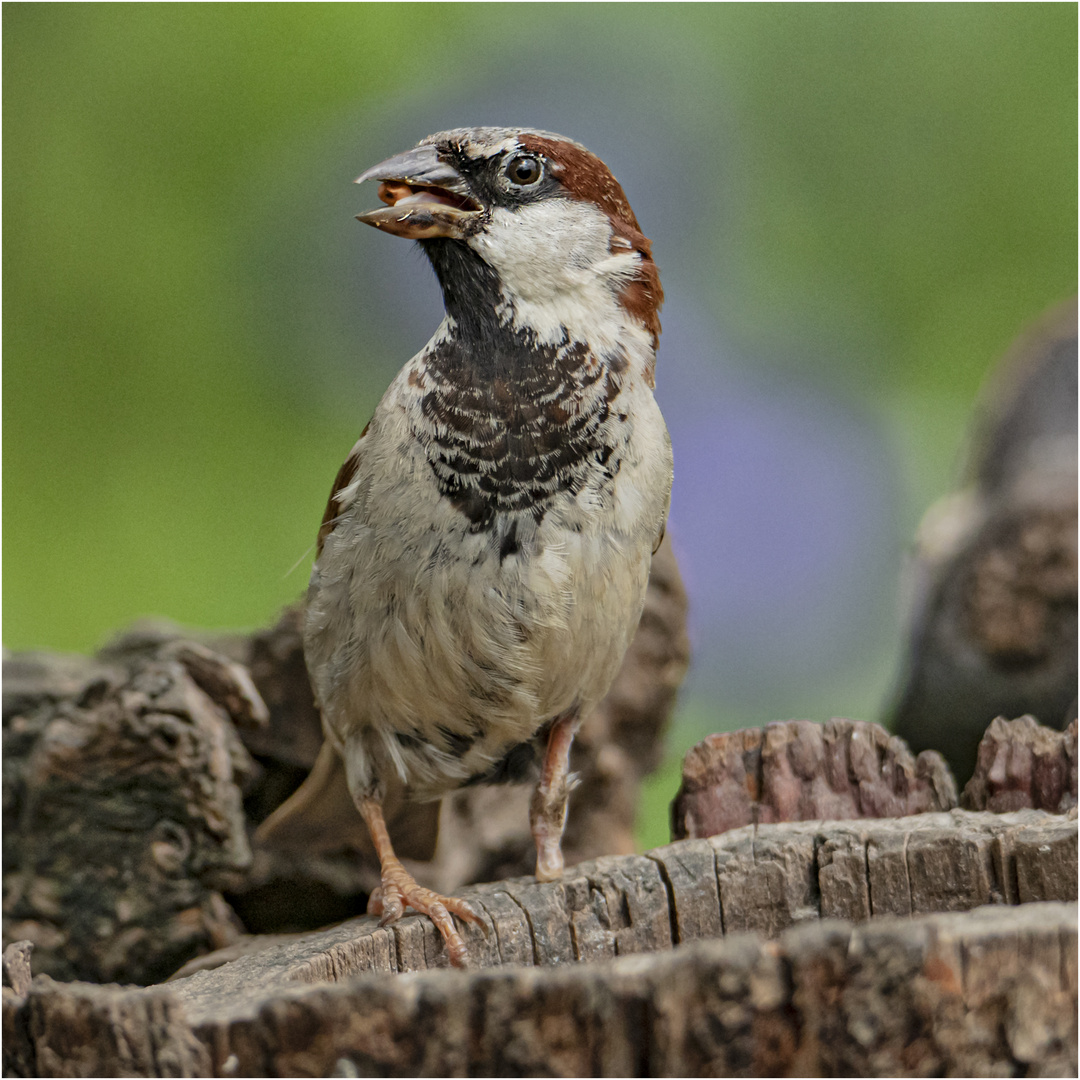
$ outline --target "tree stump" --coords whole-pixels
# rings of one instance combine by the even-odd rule
[[[901,739],[891,736],[877,724],[835,718],[822,725],[807,721],[776,722],[761,728],[708,736],[685,756],[681,786],[672,805],[672,838],[709,836],[747,824],[802,820],[898,817],[957,806],[956,786],[945,760],[935,751],[923,751],[916,759]]]
[[[365,917],[316,933],[259,943],[267,948],[144,990],[60,983],[39,975],[25,992],[4,988],[5,1059],[7,1075],[415,1076],[419,1075],[778,1075],[1075,1074],[1077,917],[1076,896],[1077,816],[1030,811],[999,815],[958,811],[902,819],[750,826],[705,840],[677,842],[643,856],[607,857],[573,868],[562,883],[506,882],[464,890],[488,921],[489,935],[465,928],[478,971],[448,971],[441,940],[428,920],[411,916],[386,929]]]
[[[954,781],[939,755],[918,755],[872,724],[788,722],[710,739],[689,756],[676,820],[691,837],[641,855],[625,853],[638,781],[653,763],[686,657],[685,600],[673,561],[658,558],[641,629],[612,693],[584,733],[574,765],[586,775],[568,834],[569,869],[558,884],[532,880],[523,790],[456,795],[442,807],[441,855],[415,869],[438,887],[460,891],[482,913],[488,933],[463,926],[473,971],[453,972],[431,921],[414,915],[384,929],[363,915],[305,932],[258,934],[260,917],[279,931],[332,922],[362,910],[370,870],[343,847],[295,855],[250,847],[250,832],[298,783],[320,747],[294,612],[259,634],[211,639],[156,625],[131,631],[94,659],[28,655],[5,662],[4,755],[4,1073],[13,1076],[802,1075],[1076,1075],[1077,732],[1049,733],[1027,720],[992,723],[959,810]],[[517,825],[491,827],[490,801],[523,800]],[[140,988],[97,984],[113,979],[153,983]]]

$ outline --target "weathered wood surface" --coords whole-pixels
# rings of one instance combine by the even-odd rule
[[[487,918],[489,934],[464,928],[478,972],[425,971],[447,964],[441,940],[427,919],[411,916],[385,929],[366,916],[317,933],[245,941],[249,952],[220,966],[144,990],[55,983],[44,976],[4,991],[5,1072],[9,1075],[307,1075],[612,1074],[783,1073],[846,1069],[897,1074],[968,1068],[977,1073],[1026,1062],[1045,1074],[1071,1061],[1064,1007],[1075,1000],[1075,953],[1052,943],[1076,930],[1076,909],[1031,904],[1076,899],[1077,814],[954,812],[893,819],[745,827],[710,839],[677,842],[643,856],[606,857],[571,869],[563,882],[507,881],[464,890]],[[881,924],[876,916],[968,911],[989,904],[997,911],[954,922]],[[903,1056],[893,1038],[913,1023],[923,1032]],[[941,954],[938,929],[944,926],[968,943]],[[842,1018],[817,1003],[820,995],[845,1004]],[[979,1027],[989,1016],[1011,1036]],[[1045,997],[1053,1007],[1045,1016],[1033,1004]],[[837,930],[834,916],[853,923]]]
[[[25,995],[30,985],[32,978],[30,963],[30,955],[32,951],[32,944],[26,941],[12,943],[3,950],[2,966],[3,976],[3,986],[11,988],[19,995]]]
[[[925,751],[916,758],[904,742],[874,723],[835,718],[821,725],[807,720],[780,721],[758,728],[710,735],[688,752],[683,762],[682,782],[672,806],[672,839],[709,837],[744,825],[807,820],[899,817],[930,811],[949,810],[957,805],[956,785],[945,761],[936,751]]]
[[[298,984],[202,1007],[182,999],[176,986],[140,989],[58,984],[39,976],[25,997],[5,999],[5,1058],[8,1076],[484,1076],[1076,1075],[1077,1063],[1077,905],[1046,903],[853,924],[835,919],[790,929],[773,941],[749,933],[683,945],[664,955],[622,957],[602,964],[532,968],[511,967],[481,972],[434,971],[396,977],[369,975],[315,986]]]
[[[4,941],[33,940],[36,967],[63,978],[158,980],[193,954],[223,946],[243,931],[221,894],[251,863],[240,789],[256,768],[237,735],[238,727],[264,721],[264,708],[244,669],[192,642],[158,642],[154,650],[124,660],[25,655],[5,660],[3,754],[4,853]]]
[[[1077,899],[1077,818],[1032,811],[1001,815],[956,811],[905,818],[748,827],[708,839],[677,842],[640,856],[606,857],[568,869],[562,882],[541,884],[530,878],[471,887],[461,891],[484,915],[489,934],[467,925],[462,931],[477,967],[516,963],[550,966],[660,950],[682,942],[748,930],[772,936],[798,923],[833,917],[861,920],[876,916],[969,910],[984,905]],[[338,979],[368,971],[404,972],[448,965],[441,939],[427,918],[411,916],[383,929],[374,917],[362,917],[317,933],[270,939],[271,948],[258,952],[259,939],[247,939],[241,947],[195,960],[186,970],[198,973],[175,986],[184,1000],[224,1004],[236,996],[288,982]]]
[[[961,805],[970,810],[1010,811],[1022,808],[1033,808],[1063,813],[1077,805],[1078,783],[1078,724],[1075,718],[1063,732],[1039,724],[1033,717],[1025,716],[1012,721],[997,717],[987,729],[979,746],[975,773],[964,789]]]
[[[923,517],[906,573],[910,615],[905,652],[887,724],[917,752],[931,747],[944,753],[960,785],[966,784],[975,766],[979,742],[992,717],[1032,715],[1048,726],[1063,728],[1077,715],[1078,595],[1077,520],[1077,301],[1074,295],[1027,328],[1009,350],[984,388],[971,431],[967,462],[957,490],[935,503]]]

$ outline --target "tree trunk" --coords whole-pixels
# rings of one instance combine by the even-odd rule
[[[247,953],[217,967],[144,990],[60,983],[39,975],[28,990],[4,989],[5,1062],[8,1076],[757,1075],[1076,1074],[1076,903],[1077,862],[1077,816],[1030,811],[999,815],[958,811],[901,819],[751,826],[705,840],[680,841],[643,856],[606,857],[572,868],[560,884],[520,879],[463,890],[487,916],[488,935],[465,929],[477,971],[424,970],[446,966],[441,940],[427,919],[411,917],[385,929],[366,916],[314,934],[246,940]]]

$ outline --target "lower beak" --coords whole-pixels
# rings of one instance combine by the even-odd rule
[[[356,182],[380,180],[379,197],[389,205],[356,216],[358,220],[384,231],[409,239],[463,238],[472,232],[482,215],[481,208],[470,195],[462,177],[453,167],[441,160],[434,146],[422,146],[386,160],[361,175]]]

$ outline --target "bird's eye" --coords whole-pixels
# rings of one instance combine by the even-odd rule
[[[536,183],[542,176],[543,170],[540,160],[536,157],[525,154],[519,154],[511,158],[504,169],[504,174],[511,183],[518,186],[527,186]]]

